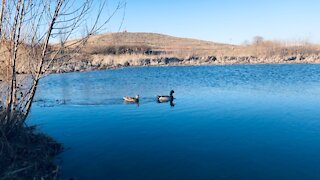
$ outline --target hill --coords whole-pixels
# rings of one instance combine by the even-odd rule
[[[112,47],[143,47],[148,48],[155,52],[170,54],[179,53],[183,54],[188,55],[192,53],[202,54],[206,54],[222,50],[223,49],[228,51],[235,46],[224,44],[216,43],[208,41],[199,40],[187,38],[182,38],[166,35],[154,33],[134,33],[125,32],[121,33],[110,33],[99,35],[93,37],[89,39],[86,49],[89,53],[99,52],[93,51],[99,49],[104,49]]]
[[[69,58],[61,59],[57,62],[52,64],[50,67],[51,72],[58,73],[80,71],[87,71],[132,66],[158,66],[181,65],[213,65],[236,64],[268,64],[291,63],[320,63],[320,46],[304,42],[296,42],[294,43],[271,41],[264,40],[260,38],[246,45],[235,45],[225,44],[187,38],[180,38],[167,35],[152,33],[138,33],[123,32],[119,33],[109,33],[91,36],[86,44],[80,52],[68,51],[68,48],[62,53]],[[26,73],[31,72],[25,62],[17,66],[20,73]],[[0,75],[5,73],[5,69],[0,69]],[[50,46],[53,48],[59,44],[53,44]],[[66,44],[71,44],[75,41],[70,41]],[[0,56],[0,62],[3,60]]]

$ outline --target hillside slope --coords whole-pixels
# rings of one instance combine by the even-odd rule
[[[225,44],[216,43],[208,41],[199,40],[187,38],[182,38],[166,35],[154,33],[135,33],[124,32],[120,33],[110,33],[99,35],[94,36],[90,38],[85,49],[85,53],[95,53],[99,49],[105,49],[109,47],[142,47],[149,48],[153,51],[161,52],[167,54],[174,54],[189,55],[193,53],[202,54],[206,54],[215,52],[223,50],[226,51],[230,50],[236,46],[229,45]]]
[[[291,44],[272,41],[263,41],[245,45],[233,45],[217,43],[206,41],[187,38],[182,38],[153,33],[136,33],[123,32],[119,33],[107,33],[90,37],[87,43],[79,53],[74,53],[70,48],[65,50],[63,56],[67,56],[69,60],[61,59],[50,66],[50,70],[55,73],[79,71],[87,71],[132,66],[158,66],[181,65],[212,65],[235,64],[268,64],[291,63],[320,63],[320,46],[306,43]],[[18,70],[21,74],[30,72],[26,63],[18,64]],[[0,75],[5,71],[0,69]],[[75,41],[69,41],[70,44]],[[51,46],[54,48],[57,44]]]

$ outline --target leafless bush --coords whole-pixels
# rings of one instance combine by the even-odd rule
[[[91,47],[86,50],[89,54],[93,54],[112,55],[119,55],[130,54],[128,55],[135,54],[139,54],[154,55],[158,55],[162,53],[159,51],[154,50],[150,47],[145,45],[130,45],[124,46],[126,45],[121,45],[119,46],[109,46],[105,47],[101,46]]]
[[[57,170],[53,163],[53,157],[61,151],[61,145],[50,138],[40,133],[36,133],[33,128],[24,126],[31,109],[33,100],[39,84],[39,80],[49,73],[53,64],[61,66],[71,58],[70,54],[80,52],[90,37],[98,32],[108,22],[115,12],[124,6],[124,2],[120,2],[108,18],[101,20],[102,12],[106,5],[106,1],[97,1],[101,3],[96,14],[91,14],[91,10],[94,6],[94,0],[85,0],[81,1],[73,0],[1,0],[0,5],[0,173],[1,179],[22,179],[16,175],[23,172],[23,179],[42,179],[45,177],[51,179],[56,179]],[[69,39],[79,35],[83,31],[83,36],[77,40],[69,41]],[[19,69],[24,69],[26,75],[19,75]],[[87,24],[87,19],[94,17],[91,24]],[[30,174],[25,174],[26,170]]]
[[[261,36],[255,36],[253,39],[253,40],[252,44],[255,45],[259,45],[263,43],[264,42],[264,38]]]
[[[71,58],[70,54],[79,52],[91,36],[99,32],[101,29],[119,9],[123,7],[125,2],[120,1],[115,9],[108,18],[101,20],[102,11],[106,6],[106,1],[101,1],[97,12],[93,15],[91,10],[95,5],[94,0],[85,0],[80,2],[75,0],[58,0],[54,1],[48,0],[2,0],[0,7],[0,77],[3,94],[0,94],[0,102],[3,98],[4,104],[3,110],[5,115],[0,120],[0,124],[8,128],[2,131],[10,132],[14,127],[22,125],[25,121],[30,111],[32,104],[38,85],[40,79],[44,77],[53,65],[61,65]],[[28,76],[19,76],[18,71],[22,66],[27,72]],[[68,40],[75,37],[75,34],[79,36],[82,32],[83,36],[77,40],[69,41]],[[88,18],[92,20],[92,16],[96,16],[90,24],[86,23]]]
[[[258,36],[254,37],[251,45],[246,45],[244,49],[242,50],[245,51],[250,52],[256,56],[260,57],[262,56],[271,58],[274,57],[279,57],[281,58],[289,56],[299,56],[314,55],[318,55],[320,52],[320,50],[318,46],[312,44],[305,40],[288,42],[290,41],[274,41],[266,40],[262,37],[261,36]]]

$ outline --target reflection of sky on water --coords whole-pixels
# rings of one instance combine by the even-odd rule
[[[320,145],[320,65],[238,65],[234,66],[132,68],[84,73],[56,74],[42,80],[30,118],[31,123],[40,124],[40,128],[71,148],[62,154],[62,178],[72,177],[83,179],[292,179],[319,179]],[[171,108],[170,103],[160,104],[156,102],[156,95],[168,95],[172,88],[175,92],[175,106]],[[140,105],[123,103],[122,97],[126,95],[133,96],[137,94],[141,96]]]

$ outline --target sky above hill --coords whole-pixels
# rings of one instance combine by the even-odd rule
[[[121,27],[121,19],[124,14],[123,11],[119,11],[117,15],[108,26],[107,31],[117,31],[120,27],[121,31],[126,30],[129,32],[152,32],[172,35],[182,37],[187,37],[226,43],[240,44],[246,41],[250,41],[254,36],[258,35],[271,40],[309,41],[320,43],[320,0],[127,0],[127,5],[125,11],[125,18]],[[112,0],[111,4],[117,0]]]

